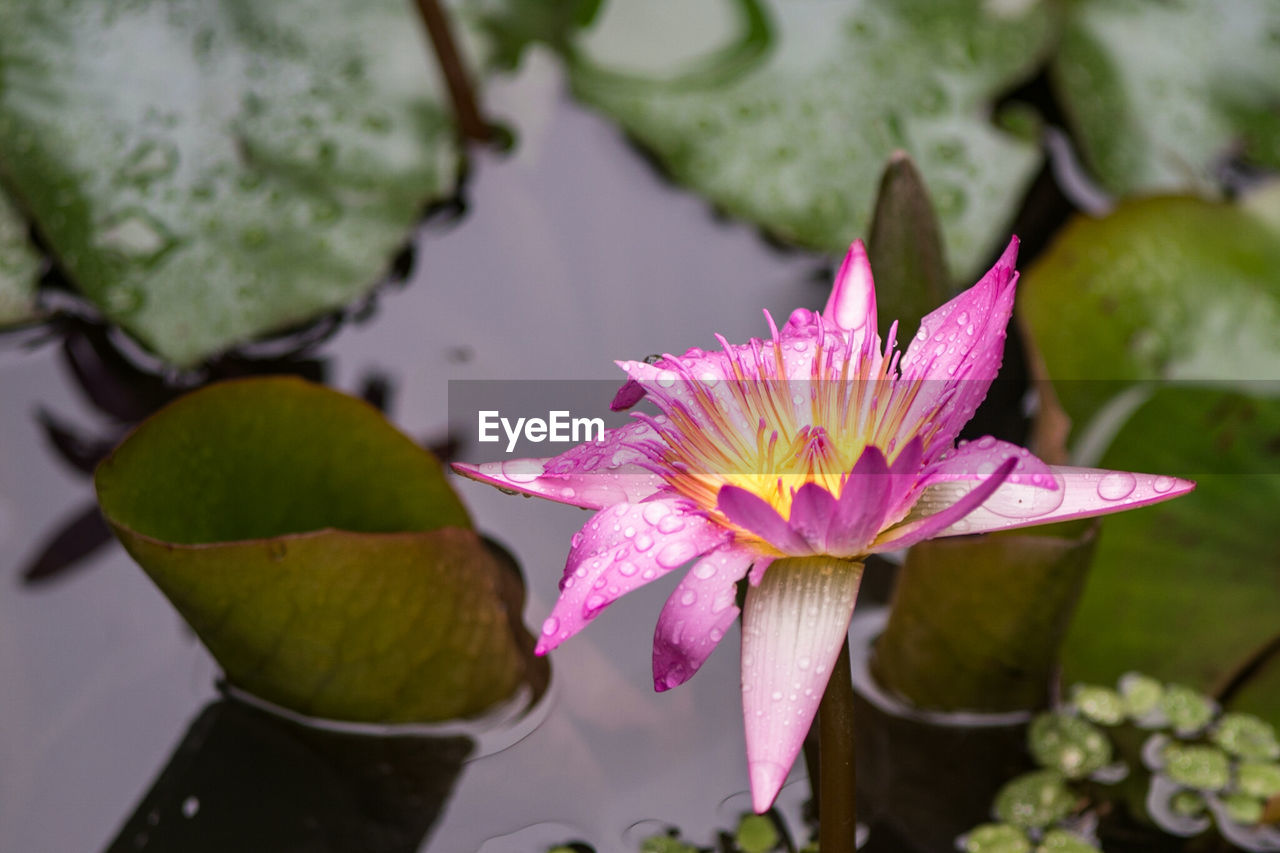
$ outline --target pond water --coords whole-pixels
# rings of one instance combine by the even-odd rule
[[[618,379],[612,360],[714,344],[713,331],[738,340],[765,332],[761,307],[783,317],[797,305],[818,308],[824,299],[830,259],[773,249],[748,225],[720,222],[704,202],[665,183],[610,124],[571,104],[553,67],[536,56],[520,76],[491,90],[489,107],[498,116],[517,116],[523,134],[511,155],[477,152],[464,193],[467,211],[458,221],[425,225],[415,239],[415,262],[406,286],[381,290],[371,319],[347,325],[318,349],[334,386],[354,393],[371,373],[391,377],[390,417],[410,435],[437,440],[449,432],[446,403],[449,379]],[[5,588],[0,603],[0,850],[57,851],[104,849],[111,844],[204,709],[218,699],[218,668],[161,595],[114,541],[62,576],[38,585],[23,585],[19,573],[54,533],[92,501],[91,482],[50,451],[36,414],[47,410],[89,435],[111,435],[114,427],[79,388],[55,339],[7,338],[0,363],[0,564]],[[661,695],[651,689],[650,645],[655,617],[676,579],[671,576],[631,595],[553,656],[553,688],[529,722],[483,734],[425,844],[426,851],[528,851],[576,838],[602,852],[635,848],[639,837],[673,823],[701,844],[748,807],[736,644],[732,638],[688,685]],[[527,625],[538,625],[551,608],[569,540],[587,516],[571,508],[514,498],[461,480],[457,487],[480,529],[498,538],[519,558],[528,581]],[[192,792],[135,816],[118,849],[157,847],[169,821],[210,819],[214,792]],[[784,791],[783,807],[795,814],[808,789],[802,780]],[[319,841],[295,849],[331,849]]]

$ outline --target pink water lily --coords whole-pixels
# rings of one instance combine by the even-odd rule
[[[751,787],[757,812],[769,808],[798,754],[846,636],[866,555],[905,548],[924,539],[1005,529],[1103,514],[1173,498],[1195,485],[1172,477],[1047,465],[1025,449],[990,437],[955,444],[999,370],[1016,281],[1016,238],[980,282],[928,315],[903,354],[895,349],[896,324],[880,342],[871,269],[861,242],[852,245],[822,314],[798,308],[780,330],[767,315],[771,337],[734,346],[717,335],[721,349],[619,364],[630,377],[613,402],[624,409],[647,397],[660,410],[553,458],[453,466],[468,477],[516,491],[598,511],[572,541],[557,603],[544,623],[537,651],[544,654],[571,637],[621,595],[696,559],[661,610],[654,639],[653,672],[657,691],[677,686],[694,674],[737,619],[736,584],[748,576],[742,639],[742,691]]]

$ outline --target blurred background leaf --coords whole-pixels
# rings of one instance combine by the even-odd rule
[[[42,265],[41,257],[29,241],[25,224],[6,197],[0,192],[0,326],[18,323],[35,318],[35,294]]]
[[[495,555],[476,534],[435,459],[393,428],[376,410],[362,401],[289,377],[218,383],[179,399],[142,424],[98,469],[96,483],[103,512],[124,545],[190,624],[235,684],[266,700],[311,716],[345,720],[393,722],[442,720],[478,714],[528,684],[536,696],[547,681],[546,663],[532,656],[533,638],[520,623],[524,586],[501,554]]]
[[[1216,195],[1217,170],[1231,155],[1274,168],[1280,167],[1280,6],[1269,0],[1235,0],[1228,4],[1208,0],[1156,3],[1134,0],[1080,0],[1069,4],[1068,23],[1052,67],[1055,86],[1090,166],[1109,190],[1123,195],[1192,190]]]
[[[952,271],[963,277],[975,269],[1005,234],[1020,198],[1042,161],[1036,143],[997,129],[988,119],[996,96],[1031,74],[1049,49],[1054,31],[1052,10],[1044,3],[1002,8],[960,0],[944,2],[762,2],[758,0],[630,3],[607,2],[586,31],[560,34],[552,44],[566,54],[572,88],[579,98],[617,120],[671,175],[731,214],[759,223],[768,233],[799,245],[842,253],[854,236],[866,233],[882,165],[893,150],[904,149],[915,159],[937,205]],[[494,4],[493,16],[503,17],[503,4]]]
[[[21,0],[0,5],[0,180],[35,224],[63,273],[107,316],[168,362],[189,367],[239,342],[305,321],[353,301],[383,276],[427,203],[453,193],[462,163],[452,120],[428,44],[410,3],[388,0],[351,4],[330,0],[261,4],[232,0],[103,4],[78,0]],[[0,297],[15,286],[0,283]]]

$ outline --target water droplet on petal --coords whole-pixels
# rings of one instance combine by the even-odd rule
[[[650,503],[645,505],[642,513],[644,520],[650,524],[656,525],[666,516],[671,512],[670,508],[666,505],[661,503]]]
[[[501,468],[503,476],[508,480],[514,483],[529,483],[541,477],[544,471],[543,464],[537,459],[518,459],[503,462]]]
[[[658,530],[664,534],[673,534],[683,529],[685,525],[684,521],[677,515],[673,514],[661,519],[658,524]]]
[[[645,552],[653,547],[654,541],[652,537],[647,533],[642,532],[637,535],[635,539],[635,550],[638,552]]]
[[[551,636],[559,629],[559,620],[555,617],[549,617],[544,622],[542,626],[542,634],[546,636]]]
[[[687,590],[682,595],[679,602],[684,606],[690,606],[694,604],[697,598],[696,594],[691,590]]]
[[[696,565],[693,571],[694,576],[699,579],[704,580],[710,579],[714,575],[716,570],[713,564],[709,561],[704,560]]]
[[[1163,475],[1156,478],[1152,484],[1153,490],[1158,493],[1164,493],[1169,491],[1174,485],[1174,479]]]
[[[1106,474],[1099,482],[1097,488],[1098,495],[1105,500],[1112,501],[1123,499],[1132,493],[1136,486],[1136,478],[1132,473],[1114,471]]]
[[[639,569],[635,564],[628,561],[623,561],[616,564],[616,569],[619,574],[625,577],[633,577]]]
[[[659,564],[667,568],[675,568],[695,556],[697,551],[696,547],[690,542],[682,540],[677,540],[666,545],[659,552],[656,559]]]

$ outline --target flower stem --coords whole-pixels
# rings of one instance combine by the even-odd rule
[[[483,142],[489,140],[493,131],[481,115],[469,76],[460,56],[445,13],[437,0],[417,0],[417,7],[430,38],[449,93],[461,136],[465,139]]]
[[[819,849],[824,853],[852,853],[856,848],[856,776],[853,693],[847,640],[841,649],[819,707]]]

